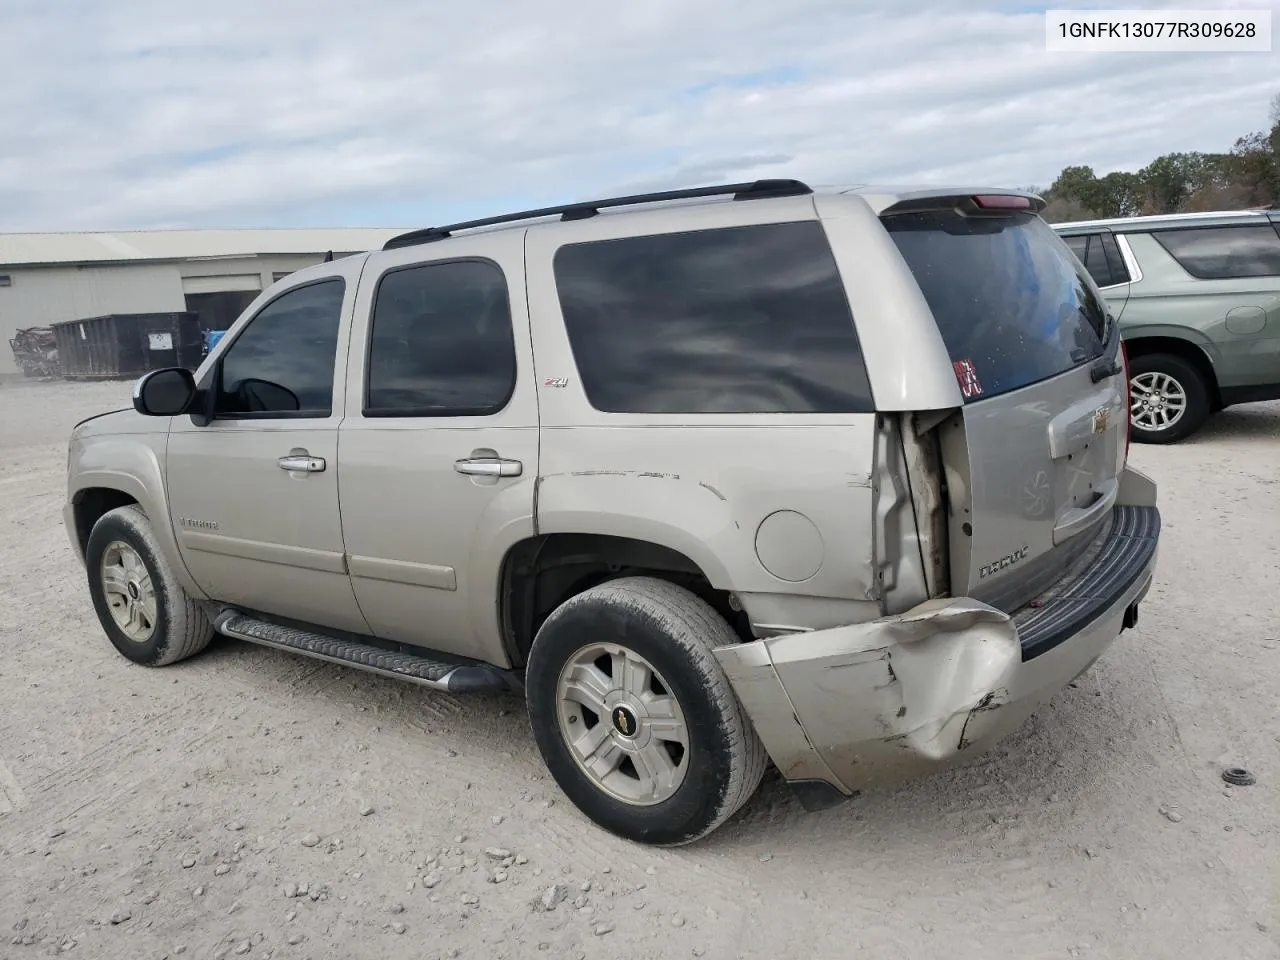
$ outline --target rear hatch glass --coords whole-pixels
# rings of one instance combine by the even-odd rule
[[[1095,286],[1061,239],[1038,215],[1022,212],[963,214],[954,208],[885,215],[883,221],[926,298],[948,351],[966,402],[955,425],[941,432],[941,456],[953,483],[949,485],[952,590],[1012,610],[1047,588],[1088,544],[1111,512],[1124,459],[1127,417],[1118,335]]]
[[[965,217],[948,210],[887,216],[885,224],[931,308],[968,401],[1003,394],[1062,373],[1101,356],[1108,331],[1106,309],[1085,280],[1061,240],[1039,216],[1027,215]]]

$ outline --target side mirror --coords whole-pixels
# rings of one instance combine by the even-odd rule
[[[184,368],[168,368],[150,372],[138,380],[133,390],[133,404],[136,411],[146,416],[175,416],[186,412],[196,395],[196,385],[192,372]]]

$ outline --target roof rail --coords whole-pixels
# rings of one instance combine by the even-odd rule
[[[795,179],[763,179],[752,182],[692,188],[573,203],[564,205],[517,212],[492,217],[417,230],[394,237],[386,242],[383,249],[388,250],[437,241],[447,238],[457,231],[558,215],[562,221],[586,219],[597,215],[601,209],[667,201],[733,195],[734,200],[747,200],[810,195],[813,188]]]

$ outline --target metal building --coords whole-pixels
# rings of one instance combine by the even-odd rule
[[[404,229],[165,230],[104,233],[0,233],[0,377],[21,375],[8,344],[17,330],[112,314],[196,312],[203,330],[225,329],[260,292],[288,273],[323,260],[330,251],[336,257],[377,248]]]

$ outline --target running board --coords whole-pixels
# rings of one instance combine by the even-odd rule
[[[392,651],[352,640],[339,639],[299,629],[266,622],[233,609],[224,609],[214,620],[214,629],[225,636],[367,671],[376,674],[452,693],[486,693],[512,690],[513,686],[504,673],[495,667],[485,664],[443,662],[416,655]]]

